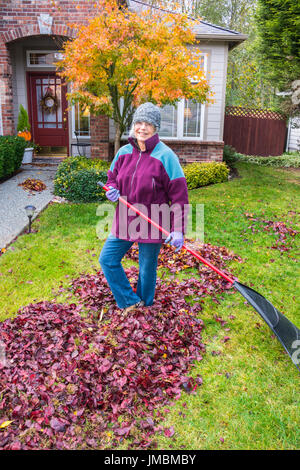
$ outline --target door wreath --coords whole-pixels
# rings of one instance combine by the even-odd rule
[[[43,97],[40,101],[40,105],[45,112],[51,113],[55,112],[58,106],[58,100],[56,96],[57,95],[53,95],[53,90],[49,87],[48,86]]]

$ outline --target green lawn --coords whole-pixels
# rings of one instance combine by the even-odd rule
[[[270,330],[239,293],[224,295],[220,305],[207,300],[201,316],[205,324],[203,336],[207,351],[202,361],[194,367],[192,374],[201,374],[204,383],[195,395],[183,393],[181,399],[169,406],[164,426],[174,426],[175,434],[171,439],[159,434],[156,439],[159,449],[299,449],[299,373]],[[299,304],[299,234],[292,242],[292,249],[285,253],[269,248],[275,242],[275,234],[262,231],[253,234],[248,228],[252,223],[243,215],[247,213],[266,219],[281,221],[299,231],[300,172],[274,169],[240,162],[237,167],[241,177],[228,182],[190,191],[190,203],[204,204],[205,232],[205,242],[226,247],[242,257],[243,263],[232,262],[231,268],[242,283],[252,286],[267,298],[295,324],[300,328]],[[32,225],[38,232],[20,236],[0,259],[0,320],[16,315],[19,308],[29,303],[43,300],[74,301],[69,289],[70,280],[83,272],[92,272],[99,269],[98,258],[102,244],[96,236],[96,225],[99,219],[96,213],[97,204],[51,204]],[[213,319],[215,314],[228,322],[223,327]],[[223,336],[229,336],[230,340],[224,343]],[[214,355],[211,351],[220,351],[220,355]]]

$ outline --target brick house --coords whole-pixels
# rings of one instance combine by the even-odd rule
[[[86,24],[91,16],[91,4],[89,0],[51,0],[0,0],[0,134],[9,135],[16,134],[19,107],[21,103],[28,111],[34,141],[40,145],[49,154],[57,149],[60,155],[76,155],[78,151],[75,132],[77,132],[81,143],[86,143],[86,147],[79,147],[79,151],[85,153],[93,158],[111,159],[113,154],[114,124],[107,116],[87,116],[82,113],[77,104],[67,111],[68,103],[66,99],[67,85],[63,84],[56,73],[55,61],[60,59],[59,51],[64,41],[75,36],[77,32],[66,25],[70,23]],[[228,52],[246,39],[245,35],[202,21],[195,31],[201,42],[202,62],[204,68],[210,75],[210,82],[215,95],[216,103],[208,105],[181,100],[177,107],[165,106],[162,110],[162,123],[159,137],[178,154],[182,163],[194,161],[222,160],[223,148],[223,132],[227,63]],[[45,113],[39,103],[48,87],[58,99],[57,112]],[[129,9],[140,10],[144,6],[138,1],[124,1]],[[126,134],[122,140],[126,141]]]

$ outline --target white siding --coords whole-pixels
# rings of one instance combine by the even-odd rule
[[[287,149],[289,151],[300,151],[300,118],[296,119],[295,119],[291,122],[288,142]],[[293,123],[296,123],[297,127],[293,127]]]
[[[109,139],[110,141],[114,141],[115,135],[115,127],[114,122],[110,117],[109,122]]]
[[[204,140],[209,141],[223,141],[223,131],[225,102],[226,81],[227,69],[227,61],[228,47],[227,43],[215,43],[208,46],[203,43],[200,43],[200,49],[204,52],[208,52],[209,56],[208,65],[208,70],[210,78],[210,84],[214,95],[213,97],[215,102],[206,106],[205,119],[206,123],[205,127]]]

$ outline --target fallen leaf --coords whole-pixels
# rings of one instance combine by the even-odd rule
[[[5,421],[0,424],[0,429],[1,429],[5,428],[10,425],[13,421],[9,420]]]

